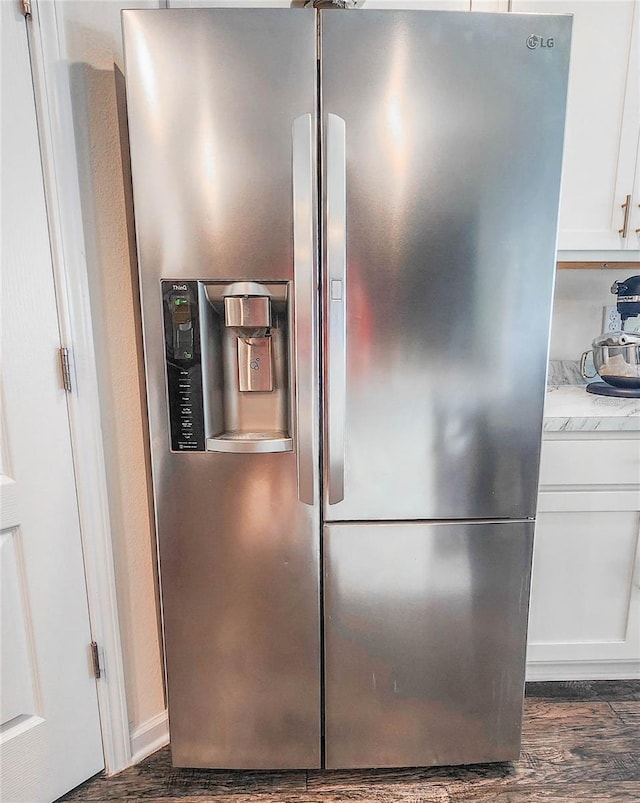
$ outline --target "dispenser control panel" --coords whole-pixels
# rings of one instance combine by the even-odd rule
[[[166,367],[171,449],[176,452],[205,450],[202,374],[198,296],[198,283],[194,281],[180,281],[162,280],[161,284],[162,292]]]

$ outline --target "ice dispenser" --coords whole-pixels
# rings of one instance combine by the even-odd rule
[[[276,452],[292,450],[291,378],[289,286],[287,282],[260,283],[254,282],[162,281],[163,292],[171,448],[175,451]]]
[[[225,326],[237,330],[237,359],[239,392],[273,391],[273,378],[270,328],[271,324],[271,304],[269,295],[239,296],[226,295],[224,299]]]

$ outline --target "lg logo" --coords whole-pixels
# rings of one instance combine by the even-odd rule
[[[526,43],[527,47],[533,50],[539,47],[544,48],[553,48],[555,44],[554,38],[552,37],[546,38],[533,34],[527,38]]]

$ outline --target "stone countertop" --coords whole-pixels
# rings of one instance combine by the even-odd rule
[[[640,431],[640,398],[614,398],[587,393],[584,385],[561,384],[548,386],[546,395],[543,432],[577,431],[592,432]]]

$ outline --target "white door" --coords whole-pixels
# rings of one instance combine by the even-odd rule
[[[0,795],[8,803],[52,801],[104,767],[95,680],[92,673],[89,645],[91,641],[66,397],[58,360],[59,332],[25,22],[15,2],[1,2],[1,171],[2,429],[0,460],[1,655]]]

